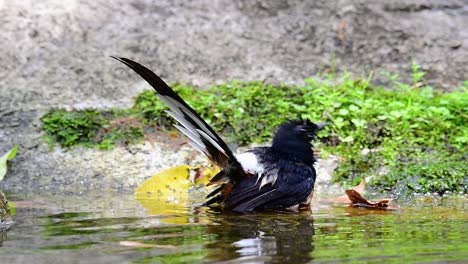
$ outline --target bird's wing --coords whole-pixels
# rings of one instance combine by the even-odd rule
[[[277,190],[274,186],[270,185],[260,189],[258,184],[255,183],[255,178],[250,178],[252,179],[245,180],[233,188],[229,195],[224,199],[224,206],[231,209],[235,211],[243,212],[252,211],[267,201],[270,201],[271,195],[274,195]]]
[[[280,167],[276,169],[275,173],[277,176],[274,182],[264,185],[258,181],[258,177],[251,177],[245,179],[233,188],[229,195],[225,198],[224,203],[225,207],[231,208],[232,210],[242,212],[252,211],[258,209],[284,208],[293,206],[305,201],[313,189],[315,176],[315,172],[311,169],[295,164],[283,164],[279,163]]]
[[[190,139],[190,145],[207,156],[212,162],[222,168],[230,171],[241,168],[234,155],[225,142],[216,133],[191,107],[156,74],[144,66],[136,62],[126,58],[118,57],[111,57],[126,65],[138,74],[150,84],[155,90],[159,98],[169,106],[170,110],[168,114],[178,121],[179,125],[174,126]],[[238,177],[230,174],[226,176],[229,180],[233,180],[228,177]],[[241,170],[240,177],[243,175]]]

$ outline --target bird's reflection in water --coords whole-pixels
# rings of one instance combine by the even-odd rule
[[[303,263],[311,260],[311,253],[313,249],[313,237],[314,233],[313,220],[310,212],[295,213],[277,212],[270,212],[245,215],[233,214],[229,215],[223,214],[217,214],[212,217],[213,224],[209,225],[208,232],[215,238],[213,242],[207,245],[210,253],[207,259],[218,260],[232,260],[247,261],[251,263],[275,262],[282,263],[289,261],[292,263]]]

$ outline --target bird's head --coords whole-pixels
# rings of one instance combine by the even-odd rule
[[[290,140],[294,140],[302,142],[309,142],[315,138],[319,130],[321,130],[325,125],[325,123],[316,124],[307,119],[302,120],[294,120],[283,123],[278,129],[274,137],[273,142],[280,140],[280,141],[288,139]]]
[[[302,120],[296,120],[288,121],[282,124],[277,130],[274,136],[272,146],[274,149],[281,152],[295,155],[295,153],[304,155],[306,154],[308,155],[312,153],[311,148],[312,146],[310,142],[316,138],[318,131],[322,129],[326,124],[322,123],[316,124],[307,119]]]

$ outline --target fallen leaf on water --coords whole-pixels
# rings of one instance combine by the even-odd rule
[[[181,206],[188,206],[194,201],[195,191],[198,196],[203,198],[212,188],[204,188],[210,179],[220,170],[215,167],[206,167],[202,166],[192,167],[186,165],[172,167],[154,175],[150,178],[144,181],[142,185],[136,189],[135,194],[136,198],[149,215],[170,215]],[[189,220],[182,218],[165,218],[160,221],[171,221],[171,224],[176,224],[185,223]],[[201,186],[201,188],[194,188],[190,191],[194,186]]]
[[[395,207],[390,206],[391,199],[383,199],[379,201],[376,202],[370,201],[361,196],[361,194],[354,190],[347,190],[345,191],[351,202],[351,206],[356,207],[375,209],[392,210],[398,209]]]
[[[188,196],[188,191],[190,187],[202,185],[206,185],[214,175],[219,172],[219,168],[215,167],[207,167],[203,166],[191,167],[187,165],[182,165],[178,166],[172,167],[154,175],[150,178],[144,181],[141,186],[137,188],[135,193],[137,197],[141,196],[146,197],[150,194],[154,198],[159,198],[163,200],[169,201],[186,200]],[[192,171],[195,177],[190,177]]]
[[[195,171],[195,173],[193,181],[195,184],[202,184],[205,186],[210,182],[211,178],[213,178],[220,170],[218,167],[214,166],[210,167],[204,166],[198,166],[191,169]]]
[[[11,160],[16,156],[18,148],[18,145],[15,145],[12,149],[2,156],[0,158],[0,181],[3,180],[4,176],[6,175],[7,169],[7,161]]]
[[[366,185],[365,179],[363,178],[361,182],[356,186],[351,189],[359,193],[363,193],[365,189]],[[333,199],[334,202],[345,203],[350,203],[352,202],[347,194],[344,194],[344,195],[337,197]]]
[[[351,204],[349,206],[355,207],[371,209],[394,210],[398,209],[398,207],[392,206],[390,205],[391,199],[383,199],[376,202],[365,199],[361,194],[365,191],[366,183],[364,179],[356,186],[349,190],[344,191],[346,194],[333,199],[334,202],[345,203]]]
[[[177,246],[169,245],[165,245],[153,244],[145,243],[134,241],[121,241],[120,240],[119,245],[129,247],[149,248],[158,248],[171,249],[175,249],[176,247]]]
[[[179,166],[173,167],[156,174],[150,178],[144,181],[142,185],[138,188],[137,188],[135,193],[138,199],[140,196],[145,198],[149,196],[163,200],[167,201],[171,201],[186,200],[188,196],[188,189],[192,184],[189,179],[190,171],[190,167],[187,165],[183,165]]]

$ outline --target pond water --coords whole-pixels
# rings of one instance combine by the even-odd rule
[[[206,208],[194,208],[183,206],[157,206],[145,209],[132,195],[114,194],[89,194],[81,196],[69,196],[51,195],[35,197],[16,194],[6,194],[10,200],[15,201],[14,224],[0,245],[0,263],[198,263],[202,262],[243,263],[334,263],[338,262],[357,263],[468,263],[468,227],[467,198],[463,196],[439,198],[428,197],[417,199],[410,203],[402,204],[399,211],[383,211],[354,208],[328,202],[316,197],[311,211],[297,213],[285,212],[274,212],[251,214],[229,214]]]

